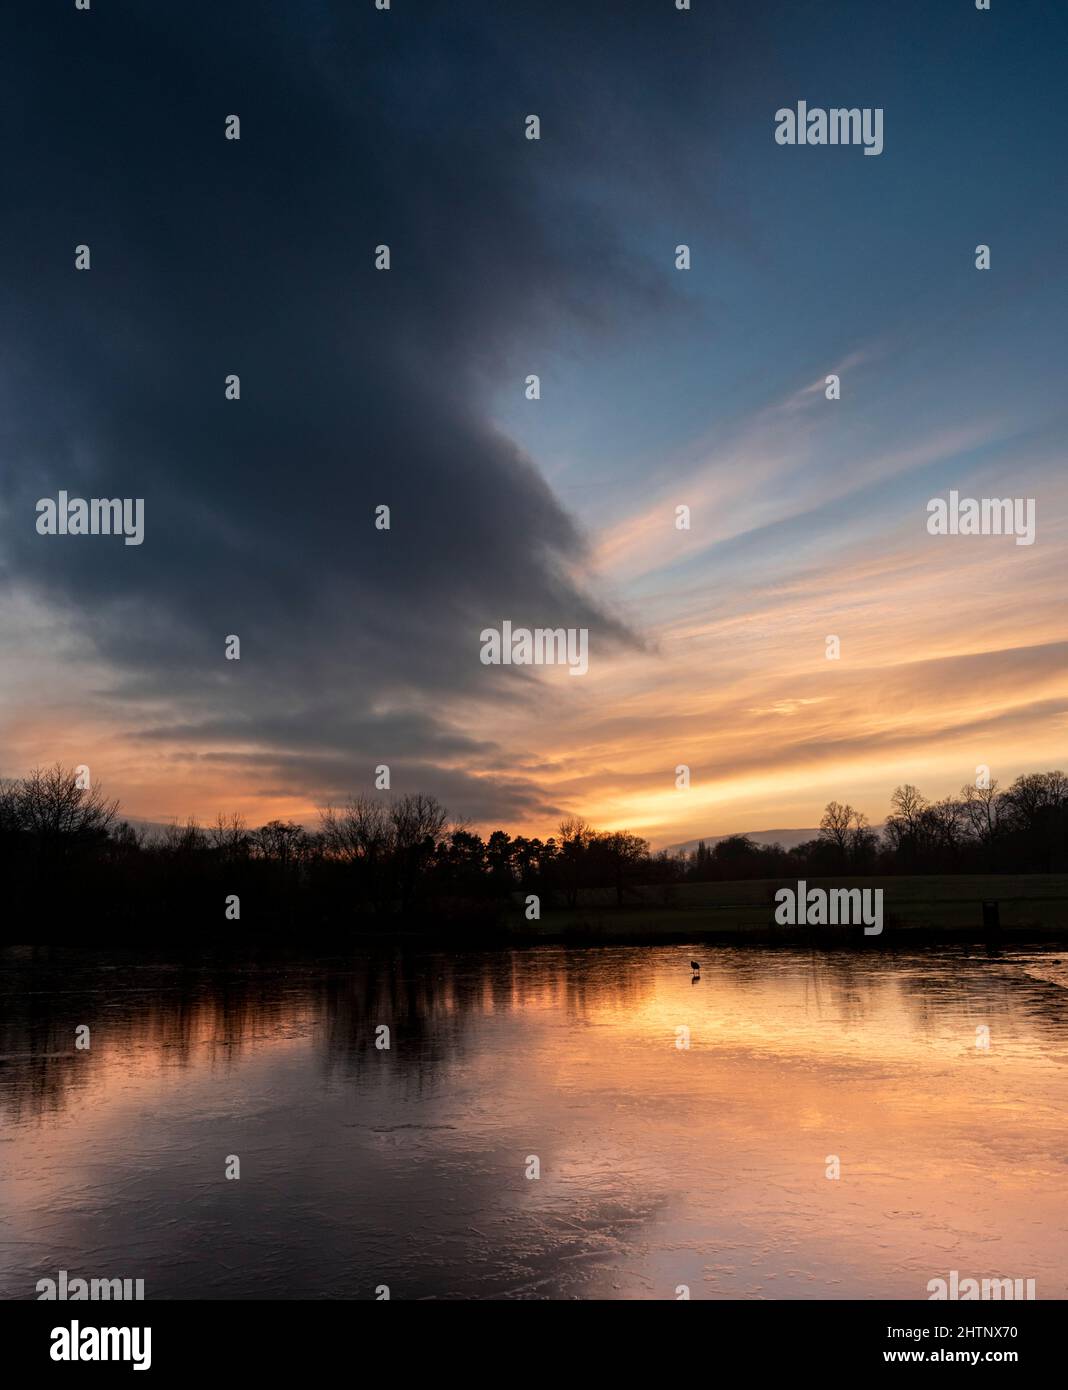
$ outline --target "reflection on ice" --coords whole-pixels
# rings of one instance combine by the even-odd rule
[[[0,1245],[0,1295],[31,1299],[43,1275],[144,1277],[147,1297],[372,1297],[385,1284],[394,1298],[673,1298],[684,1284],[695,1298],[928,1297],[927,1282],[952,1270],[1035,1279],[1039,1299],[1065,1297],[1066,1163],[1063,1144],[1068,1026],[1067,957],[1057,953],[997,957],[949,950],[910,954],[703,948],[699,975],[685,947],[543,948],[493,953],[357,952],[333,955],[9,948],[0,953],[0,1174],[6,1220]],[[227,1156],[240,1155],[241,1180],[225,1180]],[[90,1049],[75,1048],[77,1027],[90,1027]]]

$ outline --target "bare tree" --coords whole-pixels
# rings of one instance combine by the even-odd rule
[[[588,850],[594,836],[593,828],[584,818],[570,815],[560,822],[558,829],[559,836],[558,871],[567,904],[572,907],[576,905],[579,890],[583,883],[585,863]]]
[[[402,797],[390,807],[389,818],[393,833],[393,866],[402,909],[408,908],[423,885],[426,870],[448,821],[448,812],[433,796],[416,793]]]
[[[215,824],[208,829],[207,836],[210,846],[224,859],[229,861],[246,857],[250,846],[250,838],[245,818],[238,813],[226,815],[220,812],[217,816]]]
[[[396,849],[401,852],[414,848],[436,843],[442,834],[448,821],[448,812],[432,795],[417,793],[406,795],[391,805],[389,816],[395,836]]]
[[[853,825],[857,814],[851,805],[831,801],[827,805],[820,822],[819,833],[821,838],[835,846],[844,856],[849,850]]]
[[[373,796],[352,797],[340,811],[330,806],[320,812],[321,827],[328,856],[349,862],[378,860],[392,847],[393,829],[386,804]]]
[[[118,801],[107,801],[99,784],[85,788],[79,787],[77,774],[57,763],[48,769],[36,769],[14,786],[14,806],[19,825],[42,841],[99,839],[105,837],[118,809]]]
[[[250,841],[260,858],[279,863],[283,869],[302,858],[307,848],[308,837],[304,827],[296,823],[277,819],[269,822],[252,833]]]
[[[971,783],[965,784],[959,794],[962,814],[969,836],[990,856],[1003,833],[1008,804],[1000,791],[997,779],[992,779],[988,787],[980,788]]]
[[[913,855],[921,848],[925,838],[923,816],[928,804],[927,800],[913,784],[906,784],[896,787],[891,797],[891,813],[887,818],[885,828],[886,836],[895,851]]]
[[[587,819],[576,816],[568,816],[559,823],[558,830],[560,845],[565,848],[570,845],[578,845],[583,846],[589,842],[593,835],[593,828]]]
[[[167,853],[176,857],[193,855],[204,850],[208,842],[205,833],[196,817],[189,817],[184,825],[175,821],[165,826],[162,830],[159,845]]]
[[[961,848],[968,822],[964,806],[959,799],[947,797],[927,806],[921,814],[921,821],[929,839],[941,850],[954,854]]]
[[[912,783],[897,786],[891,796],[892,813],[904,823],[908,829],[914,831],[918,829],[923,811],[928,805],[927,800]]]
[[[19,782],[9,779],[0,780],[0,835],[13,834],[22,828],[19,798]]]
[[[1063,772],[1057,771],[1029,774],[1018,777],[1004,795],[1013,813],[1013,818],[1022,830],[1029,834],[1035,833],[1039,823],[1050,811],[1068,803],[1068,779]]]

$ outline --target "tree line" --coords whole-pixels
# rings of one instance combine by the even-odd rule
[[[899,785],[891,795],[889,813],[880,831],[873,828],[864,814],[836,800],[826,804],[817,837],[787,850],[781,844],[759,845],[747,836],[732,836],[709,847],[701,842],[688,858],[686,877],[703,880],[804,876],[1068,872],[1068,778],[1061,770],[1022,775],[1003,790],[995,778],[984,786],[966,784],[957,795],[930,801],[912,784]]]
[[[459,920],[471,925],[493,923],[504,908],[536,895],[542,913],[592,900],[623,906],[641,889],[659,886],[669,901],[672,886],[683,882],[873,874],[1049,872],[1068,870],[1068,778],[1059,771],[1023,775],[1006,788],[965,786],[957,796],[930,802],[910,783],[895,788],[885,825],[878,831],[852,806],[833,801],[826,806],[816,838],[790,849],[737,835],[685,852],[651,852],[646,840],[627,831],[599,831],[580,817],[568,817],[545,839],[494,831],[486,837],[451,819],[434,796],[352,797],[342,807],[323,807],[315,829],[279,818],[253,829],[239,815],[221,816],[205,827],[193,819],[153,831],[131,825],[98,786],[82,789],[74,773],[58,765],[0,783],[0,862],[7,903],[14,913],[60,920],[75,929],[80,921],[207,923],[214,921],[333,923]]]

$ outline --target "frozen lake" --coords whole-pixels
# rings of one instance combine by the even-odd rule
[[[1068,1297],[1068,957],[1059,952],[992,955],[952,948],[906,954],[695,947],[704,969],[692,980],[689,948],[633,946],[453,953],[382,949],[318,955],[251,950],[4,948],[0,962],[0,1296],[33,1299],[40,1277],[144,1278],[147,1298],[367,1298],[386,1285],[392,1298],[675,1298],[681,1285],[695,1298],[927,1298],[927,1281],[946,1276],[1035,1278],[1038,1299]],[[78,1026],[90,1027],[90,1049],[75,1048]]]

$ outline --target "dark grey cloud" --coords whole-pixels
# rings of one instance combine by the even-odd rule
[[[592,648],[640,640],[582,577],[585,540],[531,461],[489,424],[488,392],[532,370],[523,344],[557,330],[592,335],[639,329],[646,311],[677,312],[666,275],[634,250],[635,228],[668,180],[708,216],[711,183],[697,167],[716,90],[707,17],[672,26],[646,6],[400,5],[390,14],[342,3],[95,7],[90,15],[24,11],[4,55],[6,198],[0,387],[4,421],[2,578],[71,611],[115,673],[111,689],[85,694],[131,711],[131,733],[185,743],[193,757],[255,742],[279,787],[337,794],[367,762],[403,760],[468,815],[516,810],[537,798],[523,778],[496,788],[442,766],[493,761],[493,738],[458,735],[436,716],[440,702],[498,684],[502,700],[523,699],[528,681],[478,665],[478,630],[501,621],[590,627]],[[144,497],[146,543],[40,538],[34,531],[34,502],[65,488],[71,495]],[[540,145],[522,140],[522,119],[535,110],[545,123]],[[225,634],[242,636],[241,666],[222,662]],[[376,273],[371,249],[390,243],[394,269]],[[91,245],[92,272],[73,271],[73,247]],[[224,377],[241,374],[241,403],[224,400]],[[393,508],[388,535],[371,524],[378,503]],[[240,115],[241,142],[223,140],[224,118]],[[689,109],[679,109],[679,64],[686,65]],[[142,725],[138,711],[155,704],[161,718]],[[721,33],[714,67],[728,67]]]

